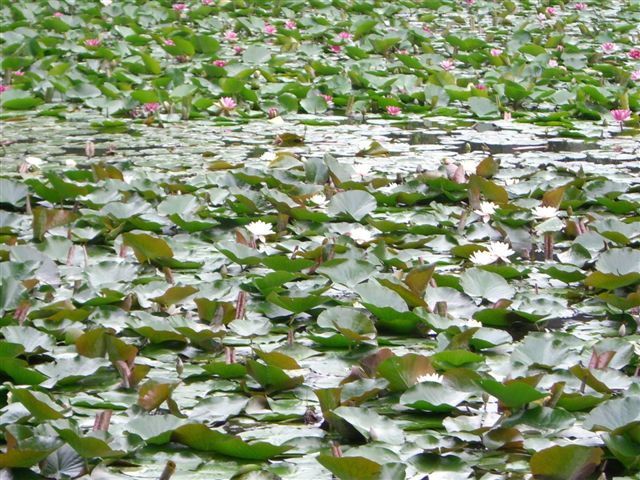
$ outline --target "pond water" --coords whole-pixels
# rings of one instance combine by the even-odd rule
[[[595,256],[605,243],[616,217],[593,211],[591,233],[569,238],[557,230],[556,262],[545,262],[539,236],[518,226],[529,222],[523,210],[539,203],[534,197],[580,176],[589,179],[581,188],[591,199],[616,190],[618,202],[639,202],[639,143],[611,127],[575,124],[583,139],[563,139],[556,130],[508,121],[480,122],[434,117],[392,121],[371,117],[362,122],[335,116],[321,117],[328,125],[304,125],[319,117],[299,115],[280,120],[220,125],[203,121],[167,123],[161,128],[128,121],[118,127],[123,133],[107,133],[102,117],[86,112],[73,112],[63,122],[51,117],[18,119],[4,124],[3,176],[37,187],[54,171],[69,183],[91,188],[76,198],[81,214],[73,227],[50,225],[42,243],[4,249],[14,264],[39,266],[32,274],[44,287],[31,291],[32,325],[49,338],[68,339],[44,351],[56,361],[33,368],[51,378],[44,383],[55,401],[72,406],[72,420],[55,420],[53,428],[71,431],[90,427],[99,408],[112,409],[108,458],[121,450],[133,452],[123,464],[106,460],[94,467],[90,478],[157,478],[170,460],[179,466],[174,478],[332,478],[315,457],[338,447],[368,468],[395,471],[390,478],[420,478],[431,471],[455,479],[508,471],[513,479],[529,472],[529,460],[518,451],[506,447],[487,454],[477,443],[503,442],[505,408],[532,429],[522,443],[526,451],[548,449],[577,436],[586,449],[604,445],[597,432],[567,425],[584,414],[551,406],[535,407],[528,421],[511,394],[495,391],[480,379],[531,378],[539,393],[567,383],[571,398],[584,390],[578,366],[589,362],[590,344],[604,351],[620,349],[612,361],[621,368],[632,360],[629,349],[637,337],[620,338],[620,327],[631,319],[618,309],[616,315],[587,290],[573,291],[594,267],[579,256],[578,245]],[[335,170],[352,167],[350,180],[333,192],[373,191],[379,207],[360,221],[380,240],[363,244],[339,240],[352,229],[359,205],[347,204],[336,218],[300,215],[258,250],[236,250],[234,225],[246,225],[251,217],[282,223],[273,210],[293,213],[273,202],[290,202],[296,192],[323,191],[322,182],[299,185],[300,173],[314,163]],[[106,328],[139,349],[135,363],[149,370],[142,388],[169,385],[173,407],[161,404],[151,416],[140,409],[145,403],[134,390],[118,388],[106,361],[97,358],[74,376],[62,366],[76,357],[73,339],[84,334],[70,312],[76,310],[92,328]],[[492,185],[505,185],[510,197],[499,217],[484,221],[465,209],[466,197],[456,197],[454,184],[442,187],[447,196],[407,203],[392,201],[399,192],[426,192],[415,179],[447,177],[447,165],[473,173],[489,156],[498,163]],[[176,433],[195,421],[250,441],[286,446],[286,454],[267,463],[217,456],[220,446],[202,445],[194,434]],[[519,255],[514,268],[507,264],[483,271],[459,260],[462,246],[496,240],[505,236]],[[120,222],[125,231],[147,232],[168,242],[178,263],[169,267],[143,265],[136,242],[127,244],[118,233],[103,235]],[[336,241],[329,262],[298,273],[246,258],[311,253]],[[628,388],[639,381],[610,367],[586,387],[591,396]],[[424,263],[437,266],[424,300],[397,282]],[[638,262],[627,246],[640,239],[639,223],[631,219],[608,248],[620,253],[614,262]],[[5,231],[27,245],[34,231],[27,215],[17,210],[3,216]],[[224,326],[202,312],[206,301],[238,313],[240,295],[248,295],[247,312]],[[258,355],[267,363],[253,363],[248,377],[224,374],[224,347],[244,366]],[[115,167],[125,181],[74,177],[72,172],[90,171],[96,165]],[[375,359],[376,347],[400,360],[392,369],[369,374],[366,366]],[[410,388],[417,375],[432,371],[436,365],[440,400],[436,401],[428,381]],[[317,401],[322,392],[338,391],[343,403],[333,414]],[[422,327],[394,326],[397,317],[424,318]],[[38,157],[43,163],[18,172],[27,157]],[[455,340],[470,328],[478,330],[474,340]],[[412,309],[422,302],[427,309],[419,315],[406,311],[405,300]],[[505,303],[499,319],[490,313],[495,301]],[[298,135],[293,146],[280,145],[288,133]],[[86,142],[95,143],[95,157],[86,158]],[[480,401],[479,385],[496,395]],[[334,415],[330,428],[320,423],[323,415]],[[271,380],[255,368],[273,368]],[[289,305],[286,299],[301,299],[303,307]],[[445,317],[429,313],[445,305]],[[54,322],[49,313],[56,311],[65,320]],[[584,213],[584,202],[568,203]],[[194,289],[184,293],[170,290],[181,286]],[[346,467],[323,463],[339,473]],[[247,208],[233,207],[233,197]],[[12,329],[4,338],[19,338]],[[495,440],[478,432],[494,432]],[[327,211],[322,205],[308,211]]]
[[[325,480],[558,480],[633,479],[640,473],[640,26],[640,0],[572,2],[410,0],[210,1],[183,3],[126,0],[93,2],[51,0],[2,4],[0,196],[0,479]]]

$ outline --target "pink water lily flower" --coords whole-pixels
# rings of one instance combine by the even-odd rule
[[[549,16],[553,16],[557,14],[557,9],[554,7],[550,7],[552,6],[548,7],[547,7],[545,11]]]
[[[387,105],[386,110],[387,114],[394,116],[396,116],[400,115],[402,111],[400,107],[396,106],[390,106],[392,105],[388,106]]]
[[[601,45],[601,47],[602,51],[607,54],[613,53],[617,50],[617,46],[615,43],[611,42],[606,42]]]
[[[346,40],[351,39],[353,35],[349,32],[345,31],[341,31],[338,35],[340,39]]]
[[[424,26],[423,24],[422,29],[425,33],[430,33],[428,34],[432,33],[432,31],[430,27],[431,26],[425,25]]]
[[[635,70],[637,71],[632,72],[630,76],[631,80],[635,81],[639,81],[640,79],[640,70]]]
[[[61,12],[58,11],[53,14],[54,17],[61,17],[65,15],[63,14],[65,13]]]
[[[333,98],[331,95],[323,94],[320,96],[324,99],[328,106],[333,106]]]
[[[263,30],[265,34],[272,35],[276,33],[277,32],[277,28],[273,25],[266,23],[264,26]]]
[[[293,30],[297,28],[297,25],[295,21],[293,20],[287,20],[285,23],[285,28],[289,30]]]
[[[173,10],[179,12],[183,12],[187,10],[188,8],[187,4],[183,3],[177,3],[172,5]]]
[[[339,53],[342,51],[342,47],[339,45],[332,45],[328,48],[334,53]]]
[[[160,104],[156,102],[148,102],[150,103],[145,103],[143,106],[144,111],[147,113],[153,113],[160,109]]]
[[[230,111],[236,108],[237,104],[235,100],[231,97],[223,97],[219,100],[219,104],[221,108],[225,111]]]
[[[0,93],[2,93],[10,89],[10,86],[8,85],[0,84]]]
[[[213,61],[213,65],[220,68],[224,68],[227,63],[226,61],[221,59],[218,59]]]
[[[475,88],[482,91],[486,89],[486,86],[484,84],[480,83],[479,82],[476,86],[475,84]]]
[[[455,65],[454,61],[450,59],[442,60],[439,64],[442,69],[446,71],[450,71],[454,69]]]
[[[497,48],[492,48],[490,51],[491,56],[496,57],[501,55],[502,54],[502,50]]]
[[[233,47],[234,52],[236,55],[240,55],[243,51],[244,50],[242,46],[237,45]]]
[[[207,6],[212,4],[214,3],[213,0],[202,0],[202,4]]]
[[[579,11],[582,11],[587,9],[587,4],[582,2],[581,2],[575,4],[575,9]]]
[[[627,120],[631,117],[631,111],[627,109],[617,109],[615,110],[611,110],[612,118],[613,116],[614,120],[621,123]]]
[[[175,42],[171,39],[167,39],[165,40],[164,41],[164,45],[167,46],[175,46]]]
[[[21,77],[25,75],[25,72],[21,70],[16,70],[18,71],[13,72],[13,75],[19,77]]]
[[[238,34],[234,31],[232,30],[228,30],[224,32],[224,39],[230,41],[234,41],[238,38]]]
[[[548,64],[549,67],[553,68],[558,66],[558,61],[555,59],[549,59]]]
[[[89,47],[97,47],[101,44],[101,40],[97,38],[93,39],[88,39],[84,41],[85,45]]]
[[[635,60],[640,59],[640,48],[632,48],[628,53],[628,55],[630,58]]]

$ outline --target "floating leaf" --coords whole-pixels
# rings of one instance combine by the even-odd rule
[[[398,445],[403,444],[405,438],[402,430],[391,420],[365,408],[341,406],[333,410],[333,414],[339,417],[354,427],[361,435],[367,439]]]
[[[269,393],[279,391],[292,389],[303,383],[305,377],[299,376],[291,377],[280,368],[272,365],[265,365],[259,362],[252,360],[248,360],[246,365],[247,369],[247,373],[251,376]]]
[[[123,233],[123,240],[124,244],[133,248],[135,255],[139,262],[144,263],[154,260],[169,258],[173,258],[173,252],[169,245],[162,239],[143,233],[138,234],[130,233]]]
[[[377,373],[389,382],[389,388],[393,391],[405,391],[414,385],[419,377],[429,374],[435,374],[436,372],[431,363],[430,358],[417,354],[407,354],[401,357],[395,356],[388,358],[380,363],[377,368]]]
[[[539,391],[525,382],[520,380],[511,380],[506,383],[502,383],[488,379],[481,382],[482,388],[490,394],[496,397],[508,408],[519,408],[531,402],[544,398],[547,394]]]
[[[340,192],[333,196],[328,206],[327,210],[331,215],[347,214],[355,220],[360,221],[377,207],[377,203],[374,197],[370,194],[366,192],[358,190]]]
[[[497,274],[477,268],[472,268],[464,272],[460,277],[460,283],[465,292],[472,297],[480,297],[492,302],[496,302],[501,299],[511,299],[515,294],[515,290],[507,282],[504,278]]]
[[[172,436],[172,441],[182,444],[199,451],[210,452],[242,459],[263,461],[280,455],[291,448],[287,446],[276,446],[266,442],[261,442],[247,443],[238,437],[225,434],[212,430],[201,424],[190,424],[176,428]]]
[[[400,403],[414,409],[435,412],[448,412],[452,410],[471,396],[471,392],[466,392],[458,391],[435,382],[426,382],[417,384],[405,392],[400,398]]]
[[[322,454],[317,457],[318,462],[333,473],[339,480],[377,480],[381,478],[380,476],[382,468],[381,465],[367,458],[355,456],[343,457],[335,457]]]
[[[568,445],[566,446],[556,446],[545,449],[535,453],[532,457],[530,463],[532,472],[535,478],[554,480],[580,480],[588,477],[598,466],[602,462],[603,452],[600,448],[589,447],[577,445]]]

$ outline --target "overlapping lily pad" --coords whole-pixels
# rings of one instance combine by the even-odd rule
[[[361,2],[139,2],[19,2],[2,6],[2,177],[0,181],[0,466],[3,478],[341,478],[547,478],[634,477],[640,471],[638,341],[640,207],[637,146],[640,73],[636,2],[541,4],[485,1]]]

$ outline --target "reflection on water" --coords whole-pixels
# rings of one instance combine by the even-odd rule
[[[286,117],[281,124],[261,120],[222,125],[207,121],[192,121],[150,126],[128,120],[115,131],[91,127],[103,123],[104,118],[90,112],[79,112],[70,115],[66,121],[48,117],[23,117],[19,120],[5,123],[3,127],[2,170],[5,175],[16,175],[19,164],[29,155],[43,158],[47,169],[64,169],[67,161],[85,162],[85,144],[89,139],[97,145],[94,161],[99,160],[121,164],[128,162],[135,168],[165,171],[175,170],[175,175],[187,175],[199,172],[211,161],[220,159],[237,164],[251,158],[251,162],[268,162],[259,158],[266,152],[289,151],[306,158],[322,157],[327,151],[342,160],[355,161],[355,153],[377,140],[388,151],[388,155],[358,158],[357,162],[371,165],[375,170],[393,175],[400,172],[436,169],[443,161],[460,162],[478,162],[488,154],[501,161],[503,168],[530,168],[542,164],[556,164],[587,171],[600,168],[602,174],[637,176],[640,157],[640,145],[637,139],[612,127],[594,126],[591,122],[575,123],[575,129],[568,133],[560,129],[506,121],[479,121],[441,117],[395,121],[369,117],[365,123],[335,116],[322,116],[330,125],[306,125],[302,122],[317,121],[318,117],[303,115]],[[276,145],[275,137],[284,133],[293,133],[304,138],[304,144],[285,147]]]

